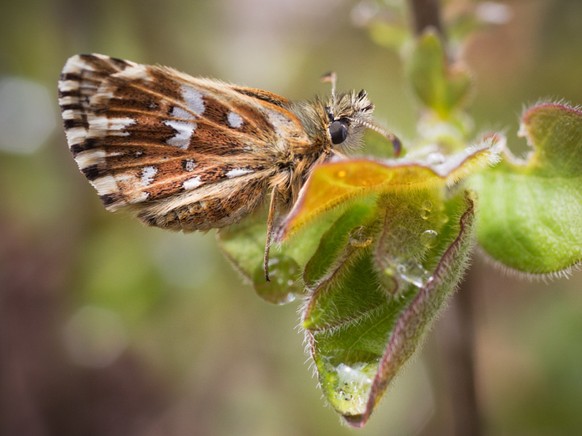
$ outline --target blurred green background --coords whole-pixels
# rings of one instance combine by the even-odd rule
[[[269,90],[298,100],[329,91],[317,78],[329,69],[338,72],[340,89],[366,88],[377,107],[377,118],[407,139],[414,137],[416,108],[397,54],[373,43],[361,24],[377,3],[340,0],[91,1],[87,0],[0,0],[0,435],[285,435],[409,435],[450,434],[450,411],[443,375],[447,366],[443,344],[451,334],[446,311],[419,354],[390,389],[366,429],[357,431],[341,426],[333,411],[325,406],[305,358],[295,303],[277,308],[260,300],[218,252],[214,234],[175,234],[143,226],[126,216],[107,213],[69,155],[57,108],[56,81],[66,58],[78,52],[97,52],[141,62],[166,64],[194,75],[212,77]],[[582,435],[582,274],[544,284],[511,279],[477,259],[472,270],[476,303],[478,395],[482,405],[488,435]],[[563,98],[575,104],[582,103],[582,1],[527,0],[505,2],[512,7],[511,21],[475,34],[463,54],[478,81],[473,108],[477,131],[492,128],[505,129],[514,150],[524,150],[524,142],[516,137],[517,121],[524,105],[545,98]],[[450,9],[469,6],[472,1],[448,1]]]

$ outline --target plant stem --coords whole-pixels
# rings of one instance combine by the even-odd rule
[[[478,287],[478,271],[472,268],[462,283],[461,288],[454,297],[447,313],[447,318],[441,325],[444,330],[442,345],[442,350],[444,354],[445,367],[443,377],[447,385],[446,390],[450,403],[453,435],[462,436],[468,435],[477,436],[482,435],[482,425],[475,379],[475,371],[474,350],[475,346],[474,300]],[[439,0],[409,0],[415,34],[420,35],[428,28],[435,29],[445,44],[445,37],[441,22]]]
[[[449,332],[444,342],[444,347],[447,376],[454,432],[455,436],[467,435],[480,436],[482,432],[482,423],[477,394],[474,353],[475,349],[474,301],[478,288],[478,273],[472,269],[462,283],[460,289],[454,297],[449,311],[450,315],[450,323],[449,328],[456,332]]]
[[[430,27],[434,29],[442,36],[444,35],[441,23],[440,12],[440,4],[439,0],[410,0],[410,6],[412,14],[415,34],[419,35],[424,32],[424,30]]]

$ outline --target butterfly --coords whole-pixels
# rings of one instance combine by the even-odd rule
[[[62,71],[58,85],[60,107],[69,148],[80,170],[94,187],[107,211],[126,210],[150,226],[186,232],[219,229],[238,222],[252,213],[269,200],[264,260],[265,278],[269,280],[268,265],[270,248],[276,223],[295,203],[303,186],[316,166],[359,145],[364,129],[374,129],[391,141],[397,154],[401,148],[398,138],[377,125],[372,118],[374,107],[364,90],[335,94],[335,74],[331,73],[324,78],[332,84],[331,98],[296,102],[264,90],[240,86],[208,78],[195,78],[168,67],[142,64],[98,54],[80,54],[68,59]]]

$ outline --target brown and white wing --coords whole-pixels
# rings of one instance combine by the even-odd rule
[[[276,170],[275,162],[293,144],[308,144],[308,139],[299,120],[286,109],[287,100],[268,92],[226,84],[215,80],[194,78],[166,67],[144,65],[96,54],[72,56],[66,63],[59,82],[59,99],[69,147],[80,169],[94,186],[108,211],[127,207],[149,224],[174,229],[201,230],[228,225],[253,210],[263,199],[270,178]]]

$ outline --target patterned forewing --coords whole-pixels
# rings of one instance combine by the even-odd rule
[[[80,169],[96,189],[106,208],[113,210],[128,206],[149,224],[179,229],[192,230],[220,227],[243,217],[260,203],[269,185],[269,180],[277,171],[277,163],[293,144],[309,142],[300,123],[283,105],[287,100],[266,92],[252,95],[253,90],[234,86],[208,79],[196,79],[168,68],[142,65],[101,55],[79,55],[69,59],[64,68],[59,83],[59,97],[68,143]]]

